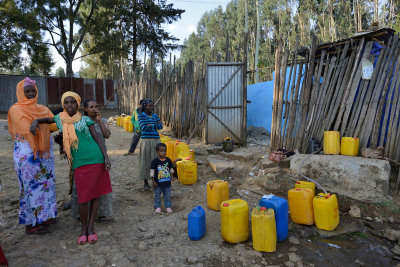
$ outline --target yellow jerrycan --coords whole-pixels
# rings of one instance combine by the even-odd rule
[[[291,219],[294,223],[306,225],[314,225],[313,200],[314,196],[312,190],[308,188],[296,188],[288,191],[288,201]]]
[[[323,147],[323,151],[325,155],[339,155],[340,151],[340,133],[337,131],[325,131],[324,134]]]
[[[315,184],[311,182],[305,181],[297,181],[295,184],[295,188],[308,188],[312,190],[313,194],[314,197],[315,195]]]
[[[171,141],[166,141],[165,143],[167,147],[167,152],[166,156],[172,160],[170,161],[175,161],[175,155],[174,157],[175,151],[175,147],[176,141],[170,140]]]
[[[348,137],[342,137],[341,142],[341,147],[340,152],[342,155],[353,156],[358,156],[359,150],[359,140],[358,138]]]
[[[123,128],[127,131],[129,131],[129,123],[131,118],[130,116],[126,116],[125,118],[124,116],[123,124]]]
[[[179,155],[183,152],[189,151],[190,149],[189,150],[189,145],[183,142],[179,141],[177,143],[176,141],[175,148],[175,159],[179,158]]]
[[[339,214],[338,203],[337,198],[335,194],[327,194],[321,193],[314,197],[313,202],[315,222],[317,228],[328,231],[332,231],[338,226],[339,222]]]
[[[242,242],[247,240],[249,236],[249,222],[248,205],[246,201],[239,199],[233,199],[231,200],[223,201],[220,206],[221,222],[221,233],[222,237],[226,242],[233,243],[237,243]]]
[[[194,162],[189,160],[184,160],[177,162],[177,166],[178,178],[179,182],[184,185],[189,185],[193,184],[197,182],[197,163]]]
[[[207,207],[213,210],[219,211],[220,209],[221,202],[228,200],[229,200],[229,186],[227,181],[219,180],[215,180],[207,183]]]
[[[132,122],[130,120],[129,122],[128,131],[131,133],[135,132],[134,131],[134,126]]]
[[[194,150],[185,150],[181,152],[180,153],[178,156],[178,158],[182,158],[180,159],[186,158],[190,158],[191,161],[195,161],[195,157]]]
[[[267,252],[276,252],[277,236],[275,218],[274,209],[268,209],[265,207],[256,207],[258,208],[253,208],[251,216],[252,238],[253,243],[253,247],[256,251]]]
[[[118,116],[116,118],[116,125],[119,126],[120,124],[120,118],[122,117]]]

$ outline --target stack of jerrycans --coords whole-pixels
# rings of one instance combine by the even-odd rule
[[[262,199],[260,200],[259,205],[259,206],[274,210],[276,229],[277,241],[280,242],[286,239],[288,234],[288,203],[286,199],[279,197],[278,197],[271,194],[269,195],[264,195]]]

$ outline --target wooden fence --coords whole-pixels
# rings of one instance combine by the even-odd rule
[[[308,141],[311,137],[322,141],[324,131],[331,130],[340,131],[341,136],[351,136],[360,138],[360,147],[385,147],[385,156],[398,161],[400,157],[400,74],[400,42],[398,36],[388,33],[386,40],[382,39],[378,42],[370,34],[343,42],[332,50],[332,45],[325,49],[317,46],[317,41],[314,37],[309,52],[300,60],[300,53],[296,50],[292,56],[280,46],[276,51],[276,60],[273,111],[271,138],[271,148],[276,149],[282,147],[289,149],[299,149],[302,153],[306,152]],[[370,79],[362,79],[362,68],[367,59],[374,64],[373,73]],[[288,64],[290,58],[293,64]]]
[[[151,62],[147,65],[143,74],[134,76],[122,81],[117,82],[116,89],[118,95],[120,111],[121,113],[132,114],[133,110],[137,108],[140,99],[149,98],[153,100],[156,106],[155,113],[159,115],[164,124],[172,129],[176,137],[180,138],[185,137],[190,138],[193,136],[204,138],[204,127],[206,112],[206,105],[205,70],[204,61],[201,63],[188,62],[184,67],[176,66],[170,59],[170,63],[162,62],[160,71],[155,71],[155,64]]]

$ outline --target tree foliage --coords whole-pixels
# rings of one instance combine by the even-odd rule
[[[229,35],[229,61],[239,61],[243,59],[244,49],[248,49],[248,66],[250,70],[259,69],[263,80],[270,79],[274,64],[274,51],[280,41],[284,44],[285,48],[294,51],[296,44],[300,47],[310,46],[312,33],[316,35],[321,43],[334,41],[351,37],[355,32],[368,30],[374,22],[379,23],[380,27],[393,27],[400,30],[400,20],[397,15],[400,7],[400,0],[354,0],[350,1],[334,0],[259,0],[261,25],[259,60],[258,66],[255,66],[256,19],[256,0],[232,0],[225,8],[219,7],[212,11],[204,14],[197,26],[197,30],[185,40],[179,63],[185,63],[191,60],[200,61],[204,57],[206,61],[216,61],[219,54],[224,62],[226,58],[226,39]],[[248,26],[248,47],[244,47],[243,43],[246,30],[246,2],[247,4]],[[254,82],[254,77],[250,76],[250,82]]]

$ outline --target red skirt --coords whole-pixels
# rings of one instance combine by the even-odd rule
[[[74,177],[76,185],[78,200],[80,204],[88,202],[101,196],[112,192],[111,182],[110,181],[109,172],[105,168],[104,162],[99,164],[92,164],[84,165],[75,169],[74,170]]]

